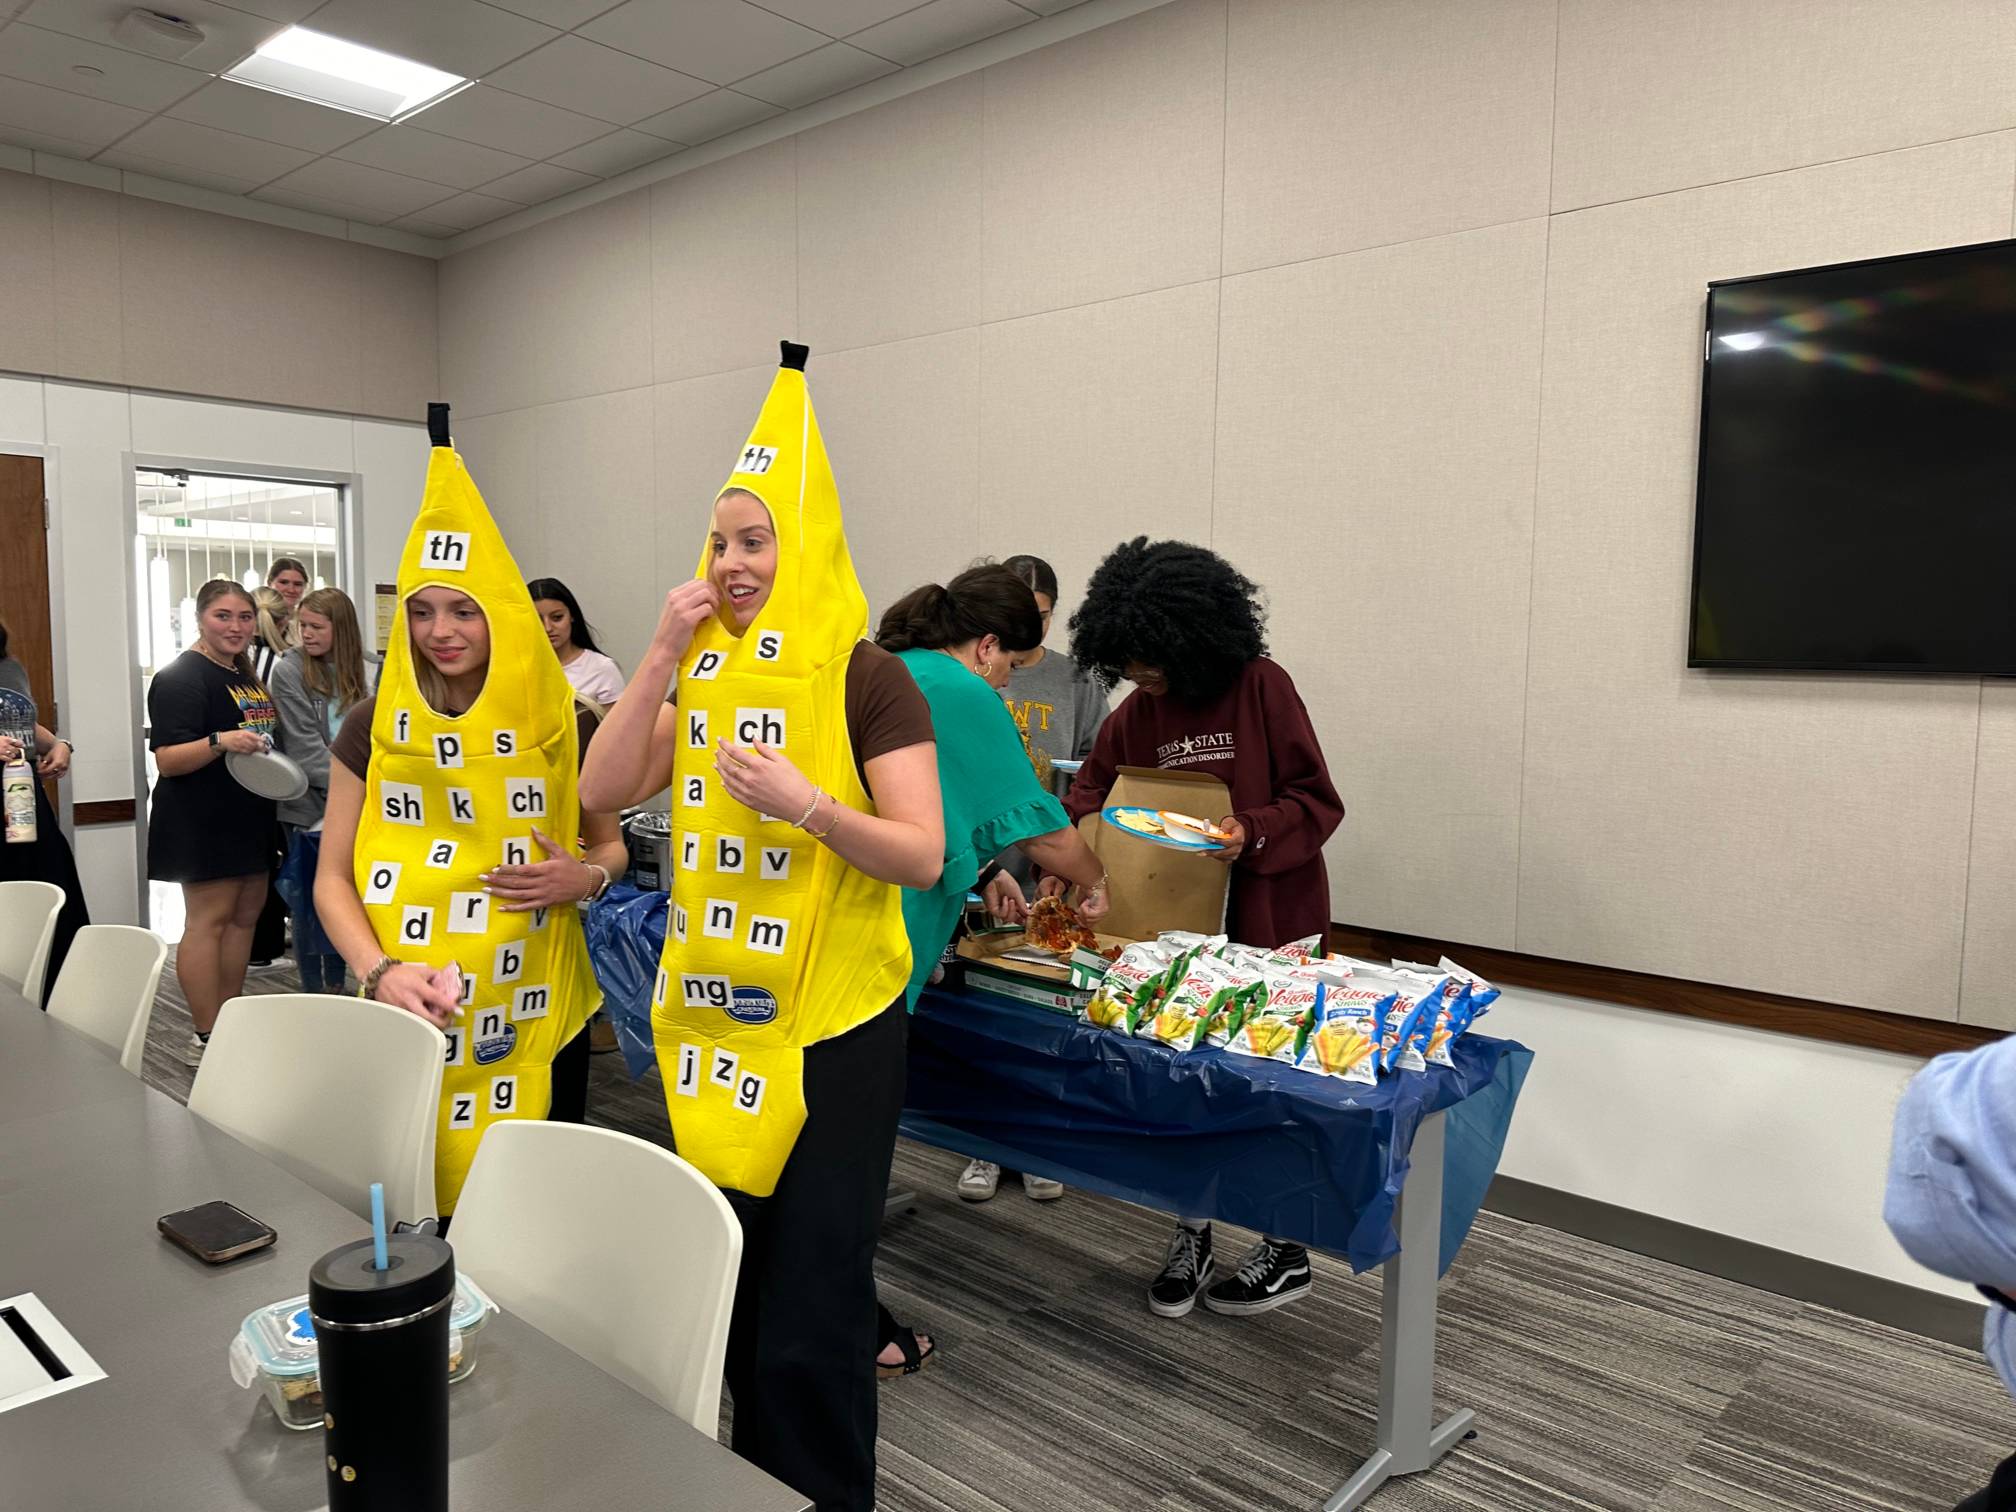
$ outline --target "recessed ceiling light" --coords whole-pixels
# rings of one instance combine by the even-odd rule
[[[400,120],[438,102],[473,82],[417,62],[295,25],[275,36],[250,57],[222,75],[227,79],[384,121]]]

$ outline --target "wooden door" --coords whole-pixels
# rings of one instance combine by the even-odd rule
[[[55,707],[43,458],[0,453],[0,624],[6,625],[8,653],[26,667],[41,724],[52,730],[60,728],[60,712]]]

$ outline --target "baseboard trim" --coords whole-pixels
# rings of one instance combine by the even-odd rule
[[[1802,1301],[1817,1304],[1919,1335],[1978,1350],[1986,1304],[1946,1296],[1722,1234],[1502,1175],[1495,1177],[1484,1204],[1492,1211]]]

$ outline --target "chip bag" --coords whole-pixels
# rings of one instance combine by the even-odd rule
[[[1500,990],[1481,977],[1467,970],[1444,956],[1439,963],[1439,969],[1467,986],[1468,1014],[1465,1024],[1486,1012],[1491,1004],[1500,996]]]
[[[1232,1053],[1274,1060],[1291,1065],[1298,1063],[1306,1043],[1319,985],[1317,977],[1306,970],[1277,965],[1264,968],[1262,996],[1244,1016],[1237,1028],[1229,1031],[1224,1047]]]
[[[1319,933],[1275,948],[1274,954],[1283,958],[1306,964],[1318,957],[1323,947],[1323,938]]]
[[[1337,980],[1319,981],[1312,1029],[1298,1064],[1308,1070],[1362,1084],[1377,1084],[1379,1053],[1376,1019],[1366,1011],[1365,991],[1354,988],[1350,976]]]
[[[1203,1043],[1212,1016],[1234,989],[1225,974],[1227,968],[1218,958],[1200,949],[1192,953],[1151,1017],[1143,1019],[1137,1033],[1178,1049],[1189,1050]]]
[[[1261,969],[1242,957],[1231,957],[1222,962],[1222,972],[1230,990],[1221,994],[1210,1014],[1205,1033],[1205,1043],[1218,1047],[1224,1046],[1246,1017],[1264,998],[1264,979]]]
[[[1098,987],[1080,1015],[1083,1022],[1131,1034],[1152,1011],[1155,999],[1170,965],[1169,953],[1157,942],[1145,942],[1128,946],[1107,970]]]

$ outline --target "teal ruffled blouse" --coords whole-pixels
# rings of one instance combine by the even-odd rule
[[[933,721],[945,827],[945,864],[937,885],[927,890],[904,889],[901,906],[914,960],[905,1003],[912,1010],[933,967],[937,964],[982,866],[1013,843],[1070,827],[1063,805],[1040,785],[1012,716],[1000,694],[955,659],[937,651],[911,650],[898,653],[929,705]]]

